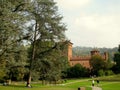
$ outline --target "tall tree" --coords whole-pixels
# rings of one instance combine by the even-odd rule
[[[13,61],[14,61],[14,54],[19,51],[18,47],[22,45],[22,40],[26,38],[26,35],[24,30],[25,26],[24,26],[26,22],[27,18],[27,15],[22,11],[23,9],[21,8],[25,7],[24,4],[25,3],[27,3],[23,0],[16,0],[18,1],[10,0],[0,0],[0,63],[2,63],[2,66],[6,68],[5,66],[9,64]],[[8,70],[8,67],[7,68]]]
[[[34,60],[32,65],[35,67],[31,68],[35,71],[39,72],[40,76],[40,80],[41,79],[44,81],[48,80],[51,81],[55,81],[61,78],[62,74],[61,72],[67,68],[68,64],[67,55],[64,53],[62,53],[66,51],[67,42],[61,42],[57,43],[56,41],[56,46],[52,47],[54,48],[49,48],[51,47],[55,44],[54,43],[49,41],[43,41],[45,42],[37,41],[36,44],[37,44],[36,47],[37,48],[35,54],[35,60]],[[58,75],[52,75],[56,73]],[[30,55],[31,57],[31,52]],[[33,75],[33,72],[32,73]]]
[[[114,60],[116,64],[114,67],[114,72],[116,73],[120,73],[120,45],[119,45],[118,50],[119,51],[114,54]]]
[[[23,78],[25,74],[26,68],[25,67],[27,64],[26,60],[27,61],[28,60],[27,55],[27,51],[26,47],[22,45],[17,45],[19,46],[15,45],[18,47],[16,47],[14,52],[10,52],[12,53],[7,55],[9,56],[6,56],[10,58],[8,60],[7,58],[6,64],[7,70],[6,74],[7,72],[6,79],[17,80],[23,80]]]
[[[100,69],[104,70],[105,68],[105,62],[102,57],[98,55],[95,55],[91,57],[90,62],[90,64],[92,71],[93,76],[94,74],[97,75],[99,70],[102,70]]]
[[[24,33],[23,29],[24,27],[25,22],[26,24],[25,15],[23,13],[18,10],[19,11],[15,11],[15,10],[17,7],[17,5],[13,2],[11,1],[13,0],[1,0],[0,3],[0,47],[1,49],[0,56],[4,55],[7,51],[11,49],[13,45],[17,43],[19,40],[20,42],[22,37],[23,38]],[[19,2],[20,5],[23,2]],[[17,0],[19,1],[21,0]]]
[[[29,28],[28,32],[32,32],[31,37],[31,42],[30,40],[32,47],[32,49],[30,62],[29,75],[27,83],[27,86],[30,86],[31,79],[31,75],[33,67],[33,62],[35,62],[36,57],[37,45],[40,45],[36,43],[40,42],[38,43],[45,42],[52,42],[52,44],[48,45],[45,44],[39,47],[45,48],[41,51],[42,54],[50,51],[55,48],[57,47],[56,42],[58,42],[62,40],[64,40],[65,36],[64,37],[64,32],[66,29],[64,23],[61,22],[62,16],[58,14],[57,9],[58,11],[56,4],[55,6],[55,2],[52,0],[33,0],[29,3],[31,3],[31,10],[28,10],[28,12],[31,16],[31,21],[30,25],[31,24]]]

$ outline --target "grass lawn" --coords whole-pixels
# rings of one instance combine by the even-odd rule
[[[60,85],[42,85],[39,83],[33,83],[32,86],[34,87],[30,88],[25,87],[25,83],[16,83],[16,85],[4,86],[0,85],[0,90],[78,90],[78,87],[85,87],[86,89],[87,90],[93,90],[91,89],[91,85],[92,81],[89,79],[74,79],[70,80],[67,80],[67,82]],[[120,90],[120,81],[116,80],[118,81],[113,81],[117,79],[115,78],[119,79],[119,77],[114,76],[110,76],[108,77],[103,77],[99,78],[100,82],[99,87],[103,88],[101,89],[104,90]],[[95,81],[95,85],[97,85],[96,83]]]
[[[104,90],[120,90],[120,74],[118,75],[107,76],[96,78],[100,80],[100,85],[99,86]]]
[[[112,82],[108,81],[110,82],[103,82],[100,87],[104,90],[120,90],[120,82]]]
[[[46,85],[36,84],[32,84],[33,87],[31,88],[24,87],[26,86],[24,84],[20,84],[7,86],[2,86],[1,84],[0,89],[1,90],[78,90],[78,87],[85,87],[86,89],[87,90],[91,90],[91,86],[90,88],[91,84],[91,81],[87,80],[84,80],[77,79],[73,80],[67,80],[67,82],[63,84],[59,85]]]

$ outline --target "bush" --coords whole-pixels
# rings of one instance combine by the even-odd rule
[[[114,74],[112,70],[109,70],[105,71],[105,73],[106,76],[113,75],[114,75]]]
[[[105,76],[105,72],[103,70],[99,70],[98,72],[98,76]]]
[[[87,77],[89,74],[89,70],[79,64],[76,64],[76,65],[67,69],[67,78],[74,78]]]
[[[4,69],[0,69],[0,82],[3,82],[4,81],[4,77],[6,74]]]

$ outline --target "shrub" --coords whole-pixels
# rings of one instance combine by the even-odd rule
[[[105,73],[102,69],[98,71],[98,76],[104,76],[105,74]]]
[[[114,75],[114,74],[112,70],[109,70],[105,71],[105,73],[106,76],[113,75]]]

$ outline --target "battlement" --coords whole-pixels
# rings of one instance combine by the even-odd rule
[[[91,56],[75,56],[71,58],[69,59],[71,60],[87,60],[91,58]]]

